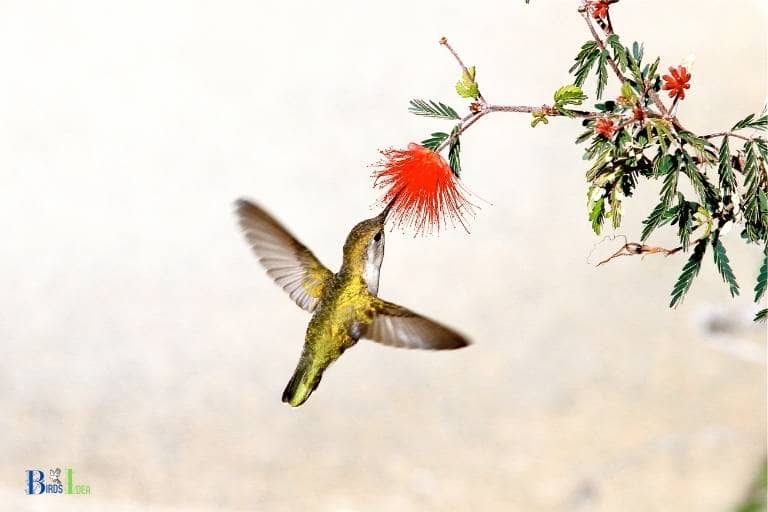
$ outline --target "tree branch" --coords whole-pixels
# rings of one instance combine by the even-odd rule
[[[661,114],[661,117],[669,119],[677,128],[684,129],[676,116],[672,115],[670,110],[663,103],[657,93],[648,87],[648,84],[643,84],[647,94],[650,98]],[[589,11],[580,9],[581,14],[587,24],[594,39],[600,47],[602,51],[606,50],[605,44],[597,33],[591,21]],[[609,54],[607,59],[618,79],[623,83],[626,79],[614,60]],[[608,36],[614,33],[612,24],[603,29]],[[610,4],[615,2],[607,2]]]
[[[435,153],[439,153],[451,144],[472,125],[482,117],[492,112],[504,112],[527,113],[552,116],[588,118],[595,118],[602,114],[595,111],[573,110],[568,110],[564,112],[548,105],[543,105],[539,107],[530,106],[508,105],[490,105],[482,96],[478,90],[478,102],[471,105],[471,113],[460,120],[458,124],[460,128],[452,133],[448,138],[435,149]],[[465,74],[469,75],[468,69],[456,50],[450,45],[446,37],[442,37],[438,42],[447,48],[453,56]]]

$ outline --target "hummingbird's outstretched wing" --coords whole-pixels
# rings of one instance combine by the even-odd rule
[[[254,253],[276,283],[281,286],[300,307],[310,312],[314,310],[325,286],[333,276],[332,272],[327,268],[313,255],[311,251],[290,234],[279,222],[261,208],[246,200],[240,198],[235,204],[240,226]]]
[[[373,322],[366,327],[362,337],[384,344],[396,347],[435,350],[445,350],[461,348],[469,345],[469,341],[455,331],[434,321],[398,305],[376,298],[373,303],[375,312]]]

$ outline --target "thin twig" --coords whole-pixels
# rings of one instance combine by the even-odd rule
[[[479,112],[465,124],[456,132],[455,137],[457,138],[473,124],[478,120],[485,115],[491,111],[488,110],[484,110]]]
[[[632,117],[620,123],[615,129],[616,132],[638,121],[639,120],[634,117]]]
[[[606,34],[610,35],[614,34],[613,28],[610,16],[610,9],[606,14],[606,21],[607,27],[603,30],[607,33]]]
[[[745,136],[732,132],[718,132],[702,136],[702,138],[707,139],[722,137],[733,137],[748,141],[754,140],[752,138]]]
[[[548,105],[543,105],[539,107],[510,105],[485,105],[480,107],[480,110],[473,112],[461,119],[457,125],[461,127],[435,149],[435,152],[439,153],[447,147],[473,124],[482,117],[493,112],[507,112],[522,113],[543,114],[547,116],[551,116],[589,118],[595,118],[602,114],[598,112],[575,110],[567,110],[568,113],[564,113]]]
[[[490,112],[487,110],[482,110],[477,112],[473,112],[461,120],[457,125],[460,129],[452,131],[450,136],[445,139],[435,150],[436,153],[439,153],[451,144],[468,128],[480,118]]]
[[[683,249],[682,245],[672,249],[668,249],[634,242],[630,242],[625,244],[616,252],[607,258],[599,262],[596,266],[600,266],[618,257],[625,256],[655,254],[662,254],[666,257],[675,254]]]
[[[673,102],[670,108],[669,109],[670,116],[674,118],[674,114],[678,105],[679,105],[680,96],[676,95],[673,100]]]
[[[581,14],[585,21],[595,41],[603,52],[606,52],[606,48],[605,44],[596,31],[591,21],[591,15],[587,12],[582,12]],[[623,84],[626,80],[626,79],[613,58],[608,55],[607,60],[619,80]]]
[[[646,92],[656,106],[661,112],[664,118],[669,118],[675,126],[680,129],[684,129],[680,123],[676,116],[670,116],[670,112],[663,103],[658,95],[651,87],[649,83],[643,85],[646,91]]]
[[[488,105],[486,109],[493,112],[516,112],[521,113],[544,114],[548,116],[558,116],[571,117],[571,113],[573,117],[592,118],[599,116],[600,112],[575,110],[568,110],[568,115],[548,105],[542,105],[541,107],[523,106],[497,105]]]
[[[446,37],[444,35],[439,41],[439,43],[447,48],[455,58],[462,69],[463,73],[468,77],[472,77],[468,69],[458,54],[449,43]],[[478,96],[477,98],[482,104],[486,104],[486,102],[478,88]]]

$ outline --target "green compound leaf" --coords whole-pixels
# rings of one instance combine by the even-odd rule
[[[666,176],[663,182],[661,190],[661,201],[668,207],[675,196],[677,192],[679,169],[671,169]]]
[[[593,129],[590,129],[580,134],[575,141],[576,145],[582,143],[591,138],[595,135]]]
[[[753,320],[756,322],[765,322],[768,318],[768,308],[764,308],[758,312]]]
[[[575,78],[574,83],[575,85],[579,86],[583,85],[591,70],[601,53],[601,51],[598,45],[593,39],[583,44],[580,51],[574,59],[576,61],[569,70],[569,73],[573,73]]]
[[[456,111],[451,107],[440,102],[436,102],[431,100],[427,101],[419,99],[412,99],[410,102],[409,112],[421,116],[429,117],[452,120],[457,120],[461,118]]]
[[[462,72],[462,78],[457,82],[455,87],[458,94],[464,98],[469,98],[478,99],[479,95],[479,87],[475,80],[476,73],[475,66],[472,66],[468,68],[467,72]]]
[[[598,235],[600,234],[602,227],[604,219],[605,213],[605,199],[606,198],[602,197],[595,201],[589,215],[589,219],[591,223],[593,231]]]
[[[671,295],[672,299],[669,306],[673,308],[679,305],[689,290],[693,281],[698,274],[700,270],[708,241],[707,237],[698,241],[693,252],[683,268],[681,273],[673,288]]]
[[[744,146],[745,161],[744,166],[744,175],[745,177],[744,184],[747,190],[744,195],[744,203],[749,203],[756,197],[759,187],[758,175],[759,165],[754,141],[748,141]]]
[[[578,85],[566,85],[559,88],[554,94],[554,109],[560,113],[569,117],[574,117],[574,113],[566,108],[569,105],[581,105],[584,100],[588,97]]]
[[[678,214],[676,221],[678,224],[678,236],[684,251],[688,249],[690,236],[693,230],[693,221],[692,217],[695,212],[691,212],[689,205],[682,193],[678,193],[678,206],[677,210]]]
[[[734,297],[739,294],[739,288],[724,246],[719,237],[719,231],[716,230],[712,235],[712,244],[714,261],[720,274],[725,282],[728,284],[731,296]]]
[[[644,70],[644,73],[646,80],[654,80],[656,76],[658,67],[660,63],[660,58],[657,58],[651,65]]]
[[[450,145],[448,157],[449,164],[454,174],[457,178],[460,177],[461,172],[460,155],[460,140],[458,133],[461,127],[460,125],[456,125],[451,133],[452,141]]]
[[[668,122],[662,119],[655,119],[651,121],[655,129],[658,136],[658,141],[662,151],[666,153],[669,147],[677,138],[672,132],[672,129],[668,123]]]
[[[736,188],[736,179],[733,171],[728,137],[727,136],[723,138],[719,153],[719,165],[718,169],[720,186],[725,194],[731,194]]]
[[[674,156],[667,154],[660,154],[655,158],[653,168],[654,173],[654,177],[662,176],[666,176],[676,165],[676,161]]]
[[[687,152],[683,153],[684,161],[683,171],[688,178],[691,184],[698,194],[704,204],[708,205],[713,211],[717,209],[717,205],[720,199],[720,196],[707,177],[699,168],[694,159]]]
[[[621,90],[621,95],[632,104],[636,104],[637,100],[637,96],[634,89],[629,82],[625,81],[622,85]]]
[[[768,129],[768,115],[764,111],[760,117],[756,116],[756,114],[751,114],[746,117],[735,124],[731,130],[734,131],[747,128],[755,129],[760,130],[764,130]]]
[[[621,179],[619,179],[613,186],[608,197],[608,199],[611,209],[606,215],[606,216],[611,218],[613,228],[616,229],[620,228],[622,217],[622,201],[620,200],[621,188]]]
[[[757,281],[756,285],[754,289],[755,293],[754,301],[758,303],[765,293],[766,289],[768,286],[768,244],[764,252],[764,256],[762,264],[758,274]]]
[[[643,221],[644,227],[641,236],[641,241],[644,242],[649,238],[652,233],[659,225],[665,217],[666,210],[666,206],[664,202],[660,202],[652,211],[649,215],[648,218]]]
[[[606,43],[612,48],[613,52],[613,59],[622,72],[626,70],[628,63],[627,55],[625,49],[619,41],[619,35],[613,34],[606,39]]]
[[[608,50],[604,50],[600,52],[600,56],[597,71],[597,79],[598,79],[596,95],[599,100],[601,98],[607,84],[608,78],[607,64],[608,54]]]
[[[580,86],[574,85],[566,85],[559,88],[554,94],[554,98],[556,105],[581,105],[583,101],[587,99],[587,98]]]
[[[449,134],[444,132],[433,132],[429,138],[425,139],[421,142],[421,145],[426,148],[430,149],[434,151],[449,137]]]

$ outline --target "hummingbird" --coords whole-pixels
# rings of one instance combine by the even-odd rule
[[[380,214],[355,225],[347,236],[343,249],[343,262],[338,272],[334,273],[321,263],[314,254],[264,209],[245,199],[239,199],[235,204],[238,220],[247,242],[270,277],[287,292],[290,298],[301,308],[312,314],[306,332],[303,349],[296,368],[282,395],[282,400],[294,407],[302,405],[318,386],[327,367],[362,338],[395,347],[441,350],[458,349],[466,346],[470,343],[460,334],[450,328],[403,307],[378,297],[380,269],[383,261],[385,241],[384,225],[395,199],[389,203]]]

